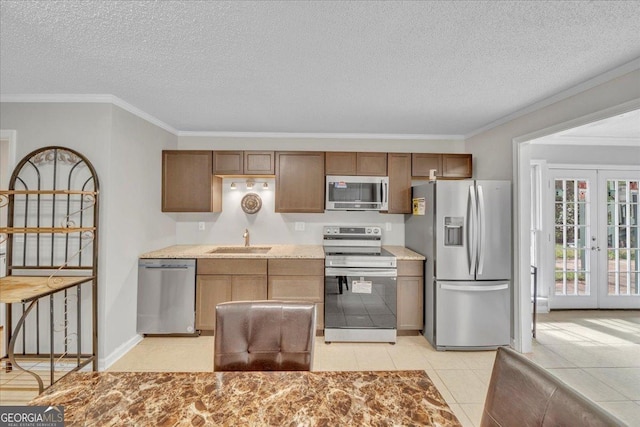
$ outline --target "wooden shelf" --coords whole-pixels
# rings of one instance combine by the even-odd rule
[[[96,227],[9,227],[7,228],[0,228],[0,234],[21,234],[56,233],[66,234],[80,232],[95,231]]]
[[[56,292],[74,286],[93,280],[94,276],[8,276],[0,278],[0,303],[22,303],[30,301]]]

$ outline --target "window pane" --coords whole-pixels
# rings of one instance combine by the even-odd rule
[[[555,183],[555,201],[557,202],[561,202],[563,201],[564,193],[563,183],[565,183],[561,180],[556,180]]]
[[[576,182],[573,180],[566,180],[566,193],[565,200],[568,202],[572,202],[576,201],[575,194],[575,188]]]

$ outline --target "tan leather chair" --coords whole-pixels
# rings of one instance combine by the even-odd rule
[[[221,303],[216,306],[216,316],[214,362],[214,371],[285,371],[310,370],[312,366],[316,321],[315,303],[274,301],[248,301]]]
[[[596,404],[580,394],[541,367],[515,351],[507,348],[498,348],[481,421],[481,427],[540,426],[578,426],[582,427],[595,426],[610,427],[627,425]]]

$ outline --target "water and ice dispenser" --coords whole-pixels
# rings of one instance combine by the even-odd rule
[[[444,246],[463,246],[464,217],[444,217]]]

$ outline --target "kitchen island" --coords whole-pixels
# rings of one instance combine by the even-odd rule
[[[304,426],[327,425],[416,425],[457,426],[461,425],[438,391],[424,371],[377,371],[373,372],[219,372],[183,373],[72,373],[28,404],[43,406],[64,406],[65,426],[112,425],[295,425]]]

